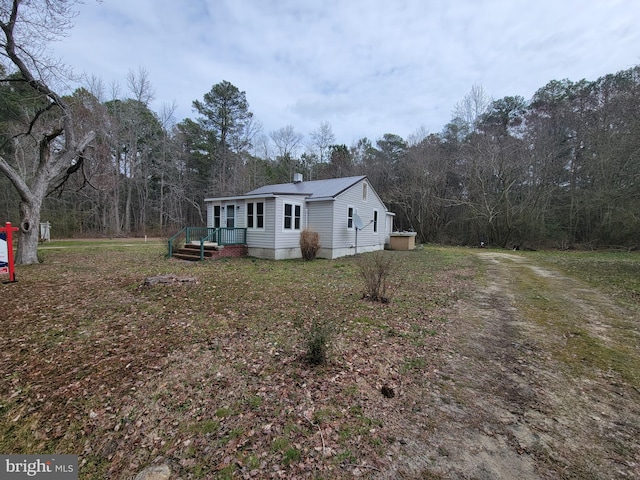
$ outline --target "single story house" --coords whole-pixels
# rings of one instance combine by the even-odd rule
[[[380,250],[388,243],[393,227],[393,213],[389,212],[365,176],[354,176],[341,178],[309,181],[303,181],[302,175],[296,174],[292,183],[269,185],[258,188],[243,195],[205,199],[208,228],[245,228],[248,254],[257,258],[276,259],[301,258],[300,243],[300,232],[306,228],[318,232],[321,246],[317,256],[331,259],[358,253]]]

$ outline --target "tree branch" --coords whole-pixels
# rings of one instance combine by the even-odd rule
[[[17,53],[14,33],[18,15],[18,8],[21,1],[15,0],[13,2],[10,18],[7,24],[0,22],[0,28],[4,33],[7,41],[4,47],[4,49],[12,63],[17,67],[27,83],[35,90],[45,95],[50,98],[52,102],[59,106],[64,111],[66,111],[66,105],[62,99],[43,82],[35,78],[27,66]]]
[[[8,162],[0,155],[0,171],[5,174],[10,181],[14,186],[22,199],[28,198],[31,194],[30,188],[27,184],[22,178]]]

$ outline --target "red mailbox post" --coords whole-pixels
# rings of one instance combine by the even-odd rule
[[[18,231],[18,227],[12,227],[10,222],[7,222],[4,227],[0,227],[0,274],[9,274],[9,282],[16,282],[15,275],[13,249],[13,239],[12,237],[13,233]]]

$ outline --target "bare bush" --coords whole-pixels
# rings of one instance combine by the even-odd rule
[[[364,282],[364,292],[363,297],[373,301],[378,301],[382,303],[389,303],[391,295],[397,286],[398,282],[397,276],[398,264],[393,256],[385,252],[380,251],[368,254],[364,254],[360,257],[359,262],[360,275]]]
[[[315,259],[320,248],[319,233],[307,228],[301,232],[300,239],[300,246],[303,259],[308,261]]]

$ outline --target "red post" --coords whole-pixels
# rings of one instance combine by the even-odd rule
[[[20,230],[16,227],[12,227],[11,223],[7,222],[4,227],[0,227],[0,234],[4,233],[6,241],[6,253],[0,247],[0,273],[9,273],[9,282],[16,282],[13,250],[13,241],[12,236],[13,232]],[[6,263],[6,266],[2,265]]]

